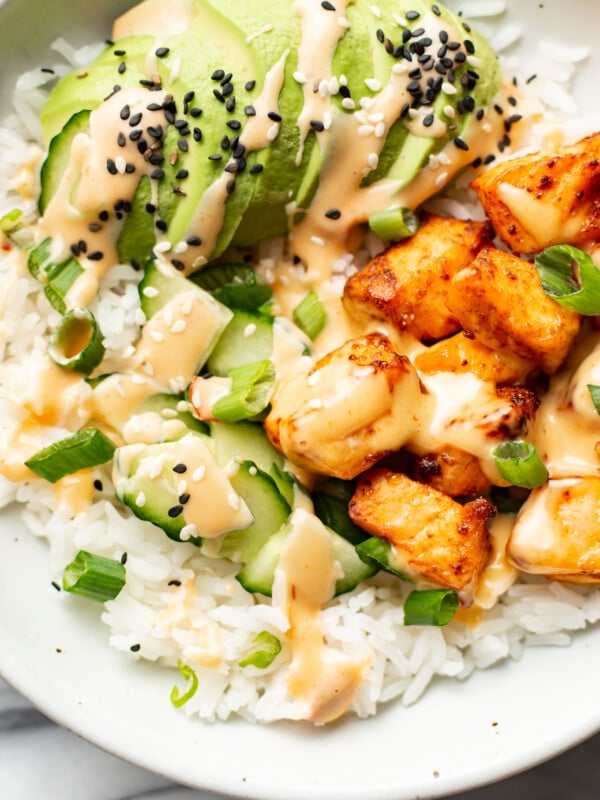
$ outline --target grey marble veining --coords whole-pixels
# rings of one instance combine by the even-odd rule
[[[216,796],[184,788],[109,755],[49,721],[23,698],[0,680],[0,800],[217,800]],[[453,796],[445,800],[577,800],[597,800],[600,796],[600,734],[573,750],[539,767],[494,785]]]

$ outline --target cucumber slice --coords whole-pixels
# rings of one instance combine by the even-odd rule
[[[249,265],[242,263],[228,263],[224,264],[217,264],[204,268],[192,275],[190,279],[203,289],[209,292],[218,300],[228,307],[249,310],[255,310],[271,299],[272,291],[270,287],[257,281],[254,270]]]
[[[48,205],[58,188],[69,163],[72,143],[77,134],[89,132],[89,110],[83,110],[73,114],[60,132],[54,136],[50,143],[48,154],[42,166],[40,175],[41,191],[38,205],[40,213],[43,215]]]
[[[274,575],[282,553],[286,538],[292,533],[294,522],[293,517],[289,523],[269,539],[265,544],[237,575],[237,579],[246,590],[255,593],[271,596]],[[353,546],[342,537],[327,527],[326,529],[331,537],[334,557],[341,567],[342,576],[336,581],[335,596],[351,591],[361,582],[372,576],[377,572],[378,568],[373,562],[367,564],[359,558]]]
[[[221,556],[243,563],[253,559],[266,542],[284,525],[290,515],[290,507],[279,492],[274,481],[251,461],[244,461],[235,475],[229,479],[235,491],[244,499],[254,518],[252,525],[245,529],[226,534],[222,541],[220,551]]]
[[[157,413],[166,418],[179,420],[185,425],[188,430],[197,433],[208,435],[209,431],[208,425],[195,417],[190,411],[180,411],[178,407],[183,398],[180,396],[163,393],[159,393],[146,398],[137,408],[134,413],[139,414],[152,412]],[[165,410],[168,414],[164,414]]]
[[[269,316],[255,312],[237,309],[233,313],[233,317],[223,332],[207,361],[208,370],[214,375],[226,377],[231,369],[261,361],[271,359],[273,351],[273,319]]]
[[[253,461],[256,466],[264,472],[269,473],[273,465],[283,468],[284,458],[270,443],[263,429],[259,424],[243,421],[233,424],[218,422],[208,422],[210,434],[215,444],[215,456],[220,466],[225,466],[233,459]]]

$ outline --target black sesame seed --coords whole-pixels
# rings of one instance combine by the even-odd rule
[[[178,474],[184,474],[187,470],[187,466],[183,463],[177,463],[172,469],[172,471]],[[188,244],[190,243],[188,239]]]
[[[120,63],[118,67],[118,73],[120,74],[124,74],[127,68],[127,66],[125,62],[124,61]]]
[[[90,223],[88,226],[88,230],[93,233],[98,232],[102,229],[102,225],[98,223]]]
[[[155,213],[157,209],[155,205],[151,203],[147,203],[145,207],[146,212],[150,214],[154,214]]]
[[[477,157],[472,163],[471,166],[476,169],[477,168],[481,166],[482,162],[482,158],[481,157]]]
[[[445,45],[447,44],[449,40],[449,36],[447,32],[448,31],[441,31],[439,34],[439,39],[441,43]]]
[[[468,33],[470,33],[472,30],[469,24],[465,22],[463,22],[462,26],[464,30]]]
[[[254,116],[256,115],[256,111],[253,105],[248,105],[244,108],[244,112],[248,117]]]
[[[212,161],[221,161],[222,159],[222,155],[217,153],[218,154],[212,154],[208,156],[208,159]]]
[[[149,126],[147,129],[147,133],[151,136],[156,139],[160,139],[164,136],[164,131],[161,125],[155,126]]]
[[[193,100],[195,96],[195,92],[192,90],[193,91],[188,91],[184,96],[184,103],[188,104],[189,103]]]
[[[510,95],[507,99],[508,103],[513,107],[517,105],[517,100],[515,97],[511,96]]]
[[[193,137],[195,141],[200,142],[202,138],[202,132],[200,128],[196,127],[193,130]]]
[[[522,119],[522,115],[518,114],[513,114],[507,119],[507,123],[511,125],[515,124],[521,120]]]
[[[329,2],[329,0],[322,0],[321,5],[324,10],[333,11],[337,10],[333,4],[334,3]]]
[[[134,652],[139,652],[141,648],[141,645],[139,644],[135,644],[130,647],[130,651],[136,653]]]
[[[417,19],[421,16],[419,12],[414,10],[409,10],[405,15],[406,19],[410,21],[413,21]]]
[[[537,78],[537,74],[533,74],[526,80],[526,84],[529,84]]]
[[[125,135],[121,132],[120,131],[117,138],[117,142],[118,146],[123,147],[126,145],[126,140],[127,142]]]
[[[104,255],[101,251],[96,251],[91,253],[87,256],[89,260],[95,261],[99,261],[103,259]]]
[[[187,238],[186,243],[190,246],[201,246],[202,242],[201,238],[196,236],[192,236]],[[187,469],[184,464],[178,464],[173,469],[173,471],[183,473]]]
[[[121,557],[121,562],[124,566],[127,562],[128,554],[125,552],[124,552]]]
[[[496,160],[496,156],[493,154],[489,154],[484,160],[484,164],[488,165],[494,161]]]
[[[180,271],[184,271],[185,269],[185,263],[178,259],[173,259],[172,258],[171,263],[176,270]]]
[[[433,125],[434,121],[434,114],[427,114],[423,119],[423,123],[424,127],[430,127]]]
[[[231,146],[231,142],[228,136],[224,135],[221,140],[220,143],[220,147],[225,151],[229,150]]]
[[[183,507],[180,505],[175,505],[168,510],[168,516],[171,518],[175,518],[181,515],[183,511]]]
[[[233,93],[233,84],[229,82],[222,86],[222,88],[221,92],[223,97],[227,97]]]
[[[178,143],[178,147],[181,152],[187,152],[189,148],[188,149],[188,144],[186,140],[184,139],[179,139]]]
[[[468,151],[469,149],[469,145],[462,138],[458,137],[457,137],[453,140],[456,147],[464,151]]]
[[[181,581],[176,579],[173,579],[168,582],[169,587],[170,586],[181,586]]]
[[[226,124],[231,130],[238,131],[242,128],[241,123],[237,120],[231,120],[226,123]]]
[[[410,105],[409,103],[405,103],[402,108],[400,114],[400,118],[404,118],[407,116],[410,109]]]
[[[341,216],[341,211],[337,209],[330,209],[325,213],[325,217],[332,220],[338,220]]]
[[[151,155],[148,162],[154,166],[159,166],[163,164],[164,162],[164,156],[163,156],[159,153],[155,153]]]
[[[390,38],[386,38],[384,48],[385,46],[385,49],[388,54],[393,55],[394,51],[394,45]]]
[[[79,240],[78,245],[80,252],[85,253],[87,252],[87,243],[83,240]]]
[[[225,100],[223,95],[219,90],[215,89],[214,88],[213,93],[213,94],[218,101],[224,104]]]
[[[180,504],[184,505],[188,502],[190,498],[190,494],[188,493],[184,493],[178,497],[178,500]]]
[[[221,69],[217,69],[212,73],[211,78],[211,79],[215,81],[219,81],[225,76],[225,72]]]
[[[403,45],[397,45],[394,50],[392,55],[395,59],[399,59],[403,57],[404,53],[404,49]]]
[[[255,88],[256,84],[256,80],[250,80],[245,83],[245,87],[246,91],[251,91]]]
[[[124,105],[120,112],[120,117],[122,120],[126,120],[129,118],[130,114],[130,109],[129,105]]]
[[[227,111],[231,113],[235,110],[236,104],[236,100],[235,96],[232,96],[227,99],[226,105],[225,103],[226,109]]]
[[[320,132],[324,131],[324,125],[321,121],[315,120],[311,120],[310,123],[311,128],[318,132]]]
[[[443,67],[447,69],[451,69],[453,67],[453,63],[454,63],[452,59],[445,57],[444,57],[440,59],[440,62]]]
[[[157,229],[163,232],[167,231],[168,226],[166,221],[162,219],[157,219],[155,223]]]
[[[342,98],[350,98],[351,94],[350,90],[347,85],[343,85],[339,87],[339,92]]]
[[[255,175],[261,173],[265,167],[261,164],[255,164],[250,168],[249,173]]]
[[[433,13],[437,16],[441,16],[441,11],[438,6],[434,4],[431,9]]]
[[[485,112],[486,111],[482,108],[479,108],[476,114],[476,118],[479,122],[480,121],[483,119]]]
[[[464,39],[464,45],[465,49],[468,53],[472,55],[475,54],[475,47],[472,41],[468,39]]]
[[[457,52],[454,58],[455,63],[464,63],[466,60],[466,54],[462,52]]]
[[[226,185],[226,190],[228,194],[232,194],[235,189],[235,179],[231,179]]]
[[[269,111],[267,115],[269,119],[275,122],[281,122],[282,118],[280,114],[276,112],[272,111]],[[346,87],[340,87],[343,88],[348,88]]]
[[[189,175],[189,171],[186,169],[180,169],[176,174],[176,179],[181,180],[186,179]]]
[[[97,479],[95,479],[93,483],[94,488],[98,491],[102,491],[103,489],[103,484],[101,480]]]
[[[402,36],[402,41],[404,44],[408,43],[412,36],[412,31],[408,28],[403,31]]]
[[[237,162],[234,161],[229,163],[224,168],[225,172],[232,173],[236,173],[238,170],[238,166]]]
[[[463,100],[463,104],[465,109],[469,112],[470,112],[474,111],[475,107],[475,101],[473,97],[471,96],[466,96]]]
[[[376,32],[376,36],[379,42],[383,44],[385,40],[385,34],[383,30],[379,28]]]
[[[118,171],[114,160],[110,158],[108,158],[106,163],[107,169],[108,172],[113,175],[116,175]]]
[[[56,591],[60,592],[61,590],[59,584],[52,580],[51,585]]]
[[[155,51],[155,55],[160,58],[163,58],[167,56],[170,51],[171,50],[167,47],[164,46],[160,47]]]
[[[190,110],[190,114],[193,118],[197,118],[201,116],[202,112],[201,108],[194,107]]]
[[[129,138],[131,141],[135,141],[139,140],[143,132],[141,128],[139,128],[134,130],[129,134]]]
[[[99,218],[100,220],[105,222],[109,219],[109,215],[108,211],[104,210],[99,213]]]
[[[150,177],[154,180],[161,180],[164,176],[165,174],[163,169],[160,168],[153,170],[150,175]]]

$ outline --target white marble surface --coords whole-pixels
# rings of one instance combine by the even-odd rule
[[[0,800],[216,800],[215,796],[182,787],[111,756],[52,723],[0,679]],[[597,800],[600,795],[600,734],[573,750],[530,771],[497,784],[452,797],[446,800],[586,800]]]

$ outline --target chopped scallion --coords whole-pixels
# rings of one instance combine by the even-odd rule
[[[406,599],[404,605],[404,625],[409,626],[415,625],[426,626],[444,626],[450,622],[458,609],[459,599],[456,591],[448,589],[413,591]]]
[[[41,450],[25,462],[26,466],[39,476],[53,483],[67,475],[105,463],[113,457],[115,446],[99,429],[92,427],[82,429],[76,433]]]
[[[83,268],[79,262],[75,258],[70,258],[65,261],[57,265],[51,265],[45,268],[48,280],[48,284],[43,291],[51,304],[59,313],[64,314],[66,310],[65,296],[75,281],[83,272]]]
[[[548,480],[549,474],[535,446],[529,442],[521,440],[502,442],[494,449],[493,454],[496,465],[502,477],[513,485],[528,489],[532,489],[542,485]]]
[[[65,369],[76,371],[89,375],[101,362],[104,356],[105,350],[103,343],[103,335],[99,328],[93,315],[88,309],[79,307],[69,311],[63,318],[59,326],[51,337],[48,349],[50,357],[59,366]]]
[[[587,387],[589,391],[595,408],[597,413],[600,414],[600,386],[592,385],[588,384]]]
[[[593,316],[600,314],[600,272],[590,255],[570,245],[556,245],[546,249],[535,258],[535,264],[541,279],[544,292],[566,308],[584,315]]]
[[[261,631],[253,640],[253,644],[258,645],[255,650],[239,662],[240,667],[254,666],[260,669],[265,669],[270,666],[277,656],[281,651],[281,645],[280,640],[268,631]]]
[[[185,680],[191,681],[189,688],[185,693],[181,694],[178,686],[176,684],[172,689],[170,697],[171,702],[175,707],[179,708],[186,704],[195,694],[197,691],[199,683],[198,677],[193,669],[179,660],[178,663],[178,667],[182,675]]]
[[[274,388],[275,380],[275,370],[271,361],[265,360],[234,368],[228,374],[232,381],[232,389],[230,394],[218,400],[212,407],[212,413],[215,418],[224,422],[236,422],[256,416],[267,408]]]
[[[123,562],[95,555],[81,549],[70,564],[64,569],[62,585],[64,590],[100,602],[116,599],[126,582],[126,569]]]
[[[0,218],[0,231],[7,235],[14,233],[22,227],[21,217],[23,212],[19,209],[14,209]]]
[[[41,281],[45,280],[43,269],[50,257],[51,245],[51,238],[47,237],[29,252],[27,265],[30,273],[36,280]]]
[[[376,564],[388,572],[406,580],[407,576],[396,568],[394,561],[394,551],[393,546],[389,541],[377,536],[373,536],[355,546],[356,552],[362,561],[369,565]]]
[[[369,219],[369,225],[372,231],[382,239],[387,242],[394,241],[399,241],[414,235],[417,231],[419,227],[419,219],[417,215],[409,209],[398,207],[373,214]]]
[[[311,291],[296,307],[293,311],[293,319],[296,325],[307,334],[312,341],[319,334],[325,325],[327,320],[327,313],[323,304],[316,292]]]

